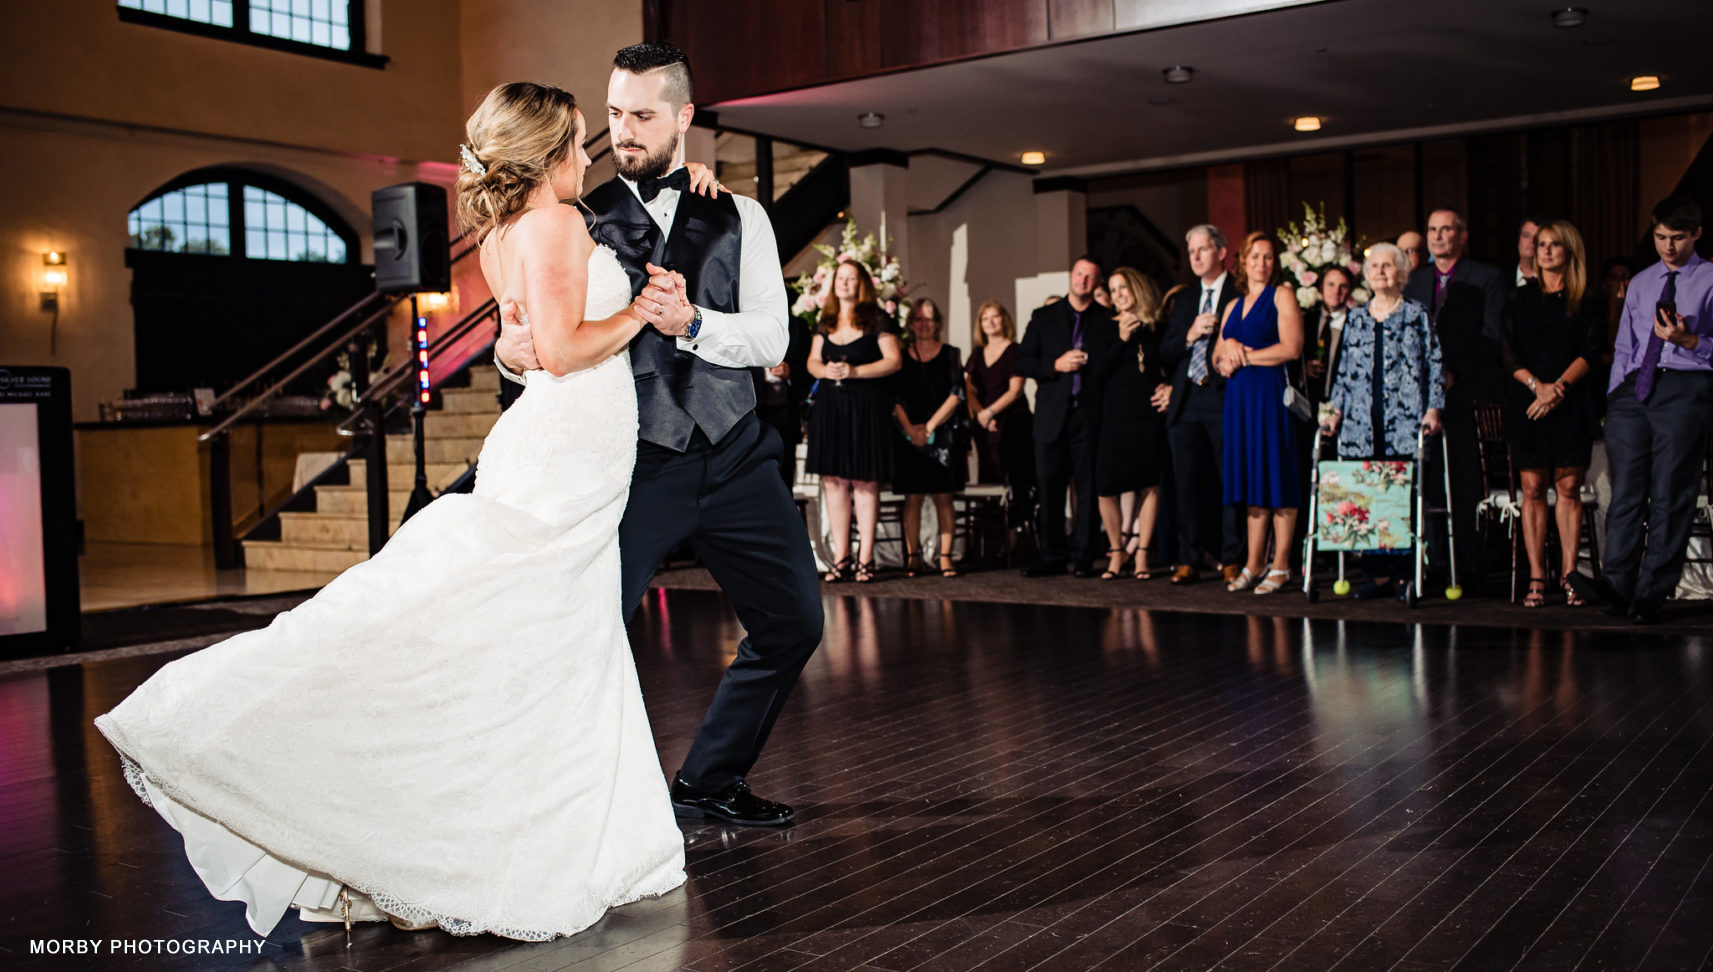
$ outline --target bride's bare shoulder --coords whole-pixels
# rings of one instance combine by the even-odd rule
[[[514,246],[520,245],[525,248],[546,247],[546,252],[563,252],[560,248],[569,246],[573,254],[584,257],[595,246],[589,234],[581,211],[572,205],[555,205],[535,208],[521,214],[513,223],[509,235]]]

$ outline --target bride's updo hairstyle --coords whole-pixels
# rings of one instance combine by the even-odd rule
[[[456,213],[460,225],[480,239],[524,208],[529,195],[552,178],[553,173],[568,157],[575,135],[576,100],[571,93],[553,85],[529,82],[511,82],[496,86],[466,122],[466,143],[460,147],[461,163],[456,185]]]

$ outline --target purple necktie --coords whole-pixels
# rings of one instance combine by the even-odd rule
[[[1073,311],[1074,319],[1072,338],[1072,349],[1082,349],[1082,313]],[[1082,376],[1080,370],[1072,373],[1072,390],[1073,398],[1080,395]]]
[[[1657,332],[1650,326],[1648,330],[1648,339],[1634,387],[1636,401],[1645,403],[1651,394],[1656,378],[1664,342]],[[1675,303],[1677,271],[1668,271],[1659,301]],[[1658,311],[1656,306],[1654,320],[1658,320]]]

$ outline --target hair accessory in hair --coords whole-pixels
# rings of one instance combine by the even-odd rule
[[[460,143],[459,150],[464,167],[478,176],[483,176],[487,175],[487,169],[479,160],[471,148],[464,143]]]

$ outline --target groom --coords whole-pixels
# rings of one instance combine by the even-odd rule
[[[788,306],[773,230],[758,202],[724,192],[715,200],[688,192],[687,172],[677,163],[680,141],[694,116],[689,65],[683,51],[662,43],[642,43],[617,52],[607,94],[610,133],[618,176],[586,194],[594,239],[615,249],[641,299],[635,306],[649,324],[629,346],[638,402],[640,440],[627,508],[620,529],[624,617],[632,615],[659,564],[670,551],[687,540],[731,600],[746,632],[670,790],[679,816],[708,817],[743,825],[786,825],[794,820],[791,807],[755,797],[744,782],[802,668],[820,641],[823,621],[819,585],[804,524],[778,472],[782,445],[777,433],[758,419],[750,368],[778,365],[788,349]],[[528,328],[507,302],[495,354],[506,378],[539,367]],[[673,270],[685,278],[682,291],[650,286],[650,263]]]

